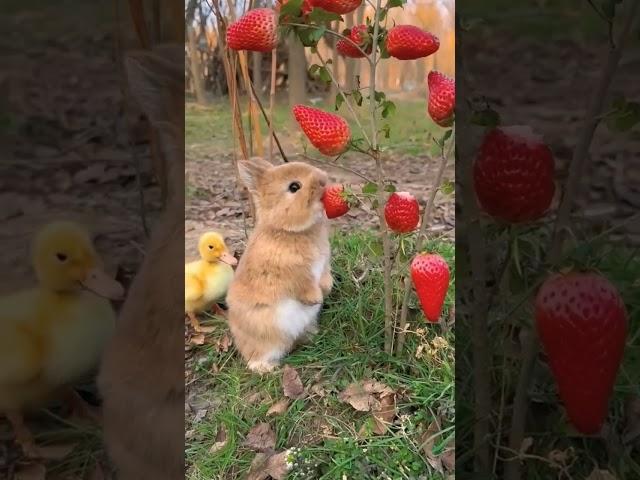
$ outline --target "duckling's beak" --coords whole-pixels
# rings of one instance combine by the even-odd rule
[[[87,274],[85,278],[80,282],[83,288],[103,297],[114,300],[119,300],[123,298],[124,294],[124,288],[120,283],[110,277],[101,269],[91,269]]]
[[[219,260],[231,266],[236,266],[238,262],[238,260],[233,256],[229,253],[225,251],[222,254],[219,258]]]

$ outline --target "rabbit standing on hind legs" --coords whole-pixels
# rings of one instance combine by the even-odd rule
[[[253,198],[256,208],[256,224],[227,295],[229,325],[235,344],[251,370],[262,373],[272,370],[295,345],[318,332],[317,319],[324,297],[330,292],[333,282],[330,266],[330,249],[327,219],[321,199],[328,179],[326,173],[305,163],[295,162],[274,166],[260,157],[238,162],[240,176]]]

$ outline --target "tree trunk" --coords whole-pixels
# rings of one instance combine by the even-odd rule
[[[196,96],[197,103],[201,105],[206,105],[207,103],[204,86],[204,81],[197,49],[195,32],[193,27],[190,23],[187,27],[187,33],[189,45],[188,50],[189,50],[190,64],[192,77]]]
[[[354,76],[355,76],[355,59],[346,57],[344,59],[345,70],[345,74],[344,87],[347,92],[352,91],[355,87],[356,84]],[[354,11],[346,15],[346,27],[351,29],[354,25]]]
[[[252,52],[252,78],[256,93],[262,100],[264,87],[263,83],[262,64],[263,58],[261,52]]]
[[[335,78],[339,80],[341,78],[340,75],[339,63],[340,59],[336,46],[337,42],[334,38],[333,41],[330,45],[332,46],[332,67]],[[331,88],[331,98],[334,99],[338,93],[336,85],[332,81]],[[336,21],[332,24],[332,28],[335,32],[340,30],[340,22]]]
[[[304,46],[298,42],[291,36],[288,41],[288,48],[289,52],[288,65],[289,95],[289,105],[292,106],[299,103],[304,103],[306,100],[306,88],[307,66]]]

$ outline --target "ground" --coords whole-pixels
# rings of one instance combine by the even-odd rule
[[[453,471],[454,373],[454,339],[451,320],[454,284],[452,279],[442,326],[426,325],[413,297],[411,301],[411,332],[403,357],[391,357],[383,353],[383,299],[377,219],[369,207],[365,205],[332,222],[333,266],[336,279],[334,290],[326,301],[321,314],[319,336],[284,360],[301,378],[303,394],[287,398],[288,373],[281,369],[262,377],[248,372],[232,348],[224,320],[210,319],[215,331],[200,345],[191,345],[187,354],[187,460],[190,479],[221,479],[246,478],[266,478],[263,449],[269,454],[293,449],[287,456],[294,463],[289,478],[310,479],[444,478]],[[242,255],[251,226],[246,199],[237,193],[229,127],[231,120],[225,100],[208,107],[186,106],[186,257],[193,258],[198,235],[209,229],[223,230],[231,250]],[[426,201],[438,163],[428,155],[429,136],[444,132],[427,120],[423,98],[399,98],[397,116],[390,121],[393,130],[384,155],[384,170],[397,189],[413,192],[423,206]],[[429,229],[426,249],[443,254],[455,274],[453,196],[439,193],[434,221]],[[351,152],[333,166],[309,145],[307,155],[323,161],[314,163],[328,172],[332,182],[348,184],[357,191],[368,182],[355,173],[374,178],[374,164],[365,156]],[[303,139],[284,98],[278,102],[276,127],[288,158],[309,161],[294,154],[304,152]],[[386,404],[388,427],[375,425],[380,413],[357,411],[344,393],[351,388],[371,401]],[[412,254],[413,237],[403,239],[406,253],[399,253],[400,265],[393,278],[397,297],[400,293],[401,276]],[[446,172],[446,181],[453,181],[453,161]],[[257,427],[263,434],[257,447],[253,441]]]

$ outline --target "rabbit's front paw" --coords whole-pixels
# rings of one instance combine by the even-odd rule
[[[330,272],[325,272],[321,277],[319,283],[320,288],[323,294],[324,295],[325,295],[329,294],[333,286],[333,278]]]
[[[247,367],[252,371],[261,374],[272,372],[278,365],[277,363],[263,360],[248,361]]]
[[[322,304],[323,300],[323,292],[318,285],[313,285],[315,286],[311,287],[304,292],[302,294],[299,300],[302,303],[306,305],[318,305]]]

